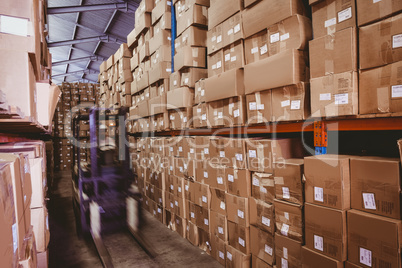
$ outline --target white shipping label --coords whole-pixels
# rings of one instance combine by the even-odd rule
[[[190,148],[190,153],[193,154],[194,154],[195,150],[194,152],[194,148]]]
[[[335,25],[337,23],[336,18],[336,17],[333,18],[325,21],[325,28]]]
[[[178,148],[179,152],[183,152],[183,148],[181,146]]]
[[[336,94],[334,95],[335,101],[335,105],[341,105],[348,104],[348,93],[343,93],[345,94]]]
[[[187,117],[184,117],[183,120],[184,124],[185,123],[188,121]]]
[[[243,161],[243,155],[241,154],[236,154],[235,156],[237,161]]]
[[[241,238],[239,236],[238,242],[239,240],[239,244],[243,247],[245,247],[245,241]]]
[[[230,61],[230,57],[231,59],[230,54],[226,54],[225,57],[225,62],[226,62]]]
[[[183,167],[179,167],[179,170],[182,174],[183,172]]]
[[[233,34],[233,30],[234,32],[233,28],[229,30],[228,29],[227,35],[229,35]]]
[[[253,185],[259,187],[260,186],[259,183],[259,179],[255,177],[253,177]]]
[[[327,101],[331,100],[331,93],[327,93],[323,94],[320,94],[320,101]]]
[[[172,2],[171,4],[171,1],[167,1],[167,5],[170,6],[171,6]]]
[[[206,114],[202,114],[201,118],[203,121],[207,120],[207,115]]]
[[[240,111],[241,110],[237,109],[235,110],[234,111],[234,117],[236,118],[240,116]]]
[[[191,212],[191,218],[195,218],[194,212]]]
[[[223,252],[219,251],[219,257],[224,260],[225,259],[224,254]]]
[[[207,197],[206,196],[202,196],[202,201],[203,203],[207,203]]]
[[[285,100],[287,101],[282,101],[281,103],[281,107],[285,107],[290,106],[290,100]]]
[[[223,178],[221,177],[217,177],[217,182],[219,185],[223,185]]]
[[[218,43],[222,42],[222,35],[218,35],[220,36],[217,36],[216,42]]]
[[[314,187],[314,200],[320,202],[324,202],[324,197],[323,188],[318,187]]]
[[[204,178],[208,178],[208,172],[204,171]]]
[[[251,49],[251,54],[253,54],[258,53],[259,49],[258,47],[255,47]]]
[[[288,259],[288,249],[285,247],[283,247],[283,257],[286,259]]]
[[[201,90],[201,96],[204,96],[205,94],[205,90]]]
[[[173,171],[173,166],[170,166],[170,171]]]
[[[290,195],[289,188],[287,187],[282,187],[283,198],[286,199],[290,199]]]
[[[264,104],[261,104],[257,105],[257,110],[264,110],[265,106]]]
[[[261,186],[260,187],[260,192],[261,192],[265,194],[267,193],[267,189],[265,187]]]
[[[284,41],[290,38],[290,34],[288,33],[286,33],[280,36],[280,41]]]
[[[197,107],[197,112],[198,114],[202,112],[202,109],[198,108]]]
[[[234,28],[234,32],[235,34],[241,30],[241,28],[240,24],[237,24]]]
[[[234,176],[230,174],[228,174],[228,181],[233,182],[234,182]]]
[[[289,213],[288,212],[284,212],[284,215],[287,220],[289,220]]]
[[[0,18],[0,32],[8,34],[16,35],[21,36],[28,36],[28,25],[29,23],[28,19],[24,19],[7,16],[1,15]]]
[[[209,148],[204,148],[204,154],[209,154]]]
[[[209,224],[209,223],[208,219],[204,219],[204,225],[208,226]]]
[[[238,213],[237,213],[239,218],[245,219],[244,218],[244,212],[238,209]]]
[[[249,110],[252,110],[250,111],[255,110],[257,109],[257,103],[255,102],[250,102],[249,105]]]
[[[231,262],[232,260],[232,254],[229,252],[227,252],[227,257]]]
[[[323,237],[315,235],[314,236],[314,248],[320,251],[323,251],[323,247],[324,245],[323,241]]]
[[[381,0],[373,0],[373,3],[377,3],[383,1]]]
[[[169,148],[170,152],[173,152],[173,147],[171,147]]]
[[[231,58],[231,62],[234,62],[238,59],[236,58],[238,57],[234,56],[232,57]]]
[[[188,191],[189,191],[189,185],[185,185],[185,190]]]
[[[402,97],[402,85],[394,85],[396,86],[392,86],[391,89],[392,93],[391,91],[391,98],[398,98]]]
[[[189,78],[185,78],[185,82],[184,80],[185,84],[188,84],[189,80]]]
[[[270,255],[272,256],[273,252],[273,249],[269,246],[265,244],[265,252]]]
[[[256,150],[249,150],[249,157],[252,158],[256,158],[257,157]]]
[[[172,208],[174,208],[174,206],[172,202],[170,202],[171,209]]]
[[[264,46],[260,47],[260,55],[263,55],[267,53],[268,52],[268,48],[266,44]]]
[[[157,209],[157,210],[160,215],[162,212],[160,208]]]
[[[262,216],[262,224],[268,227],[270,227],[270,219],[266,218],[267,217]]]
[[[217,70],[218,69],[222,67],[222,62],[220,61],[218,61],[216,65]]]
[[[223,229],[222,227],[218,227],[218,233],[220,234],[224,234]]]
[[[215,42],[217,38],[218,37],[214,36],[211,38],[211,42]]]
[[[376,210],[375,195],[372,193],[363,193],[364,208],[366,209],[375,210]]]
[[[225,151],[220,151],[220,157],[225,157]]]
[[[178,201],[175,201],[175,206],[179,207],[177,206],[179,205]]]
[[[218,112],[218,119],[222,119],[223,117],[223,112]]]
[[[270,42],[271,44],[276,42],[280,41],[280,34],[279,32],[271,35],[270,36]]]
[[[18,230],[17,225],[16,223],[12,225],[12,230],[13,246],[13,252],[15,253],[18,247]]]
[[[225,203],[222,201],[221,200],[220,207],[222,210],[225,210]]]
[[[286,259],[282,258],[281,259],[281,267],[284,268],[288,268],[288,261]]]
[[[352,7],[350,7],[348,8],[343,10],[339,12],[338,13],[338,22],[341,23],[341,22],[349,19],[352,18]]]
[[[174,80],[173,83],[175,87],[177,84],[177,80]]]
[[[281,234],[285,236],[288,236],[289,229],[289,225],[285,224],[283,224],[281,230]]]
[[[181,194],[182,190],[182,189],[179,185],[178,189],[178,193],[179,191]]]
[[[299,110],[301,107],[301,101],[299,100],[293,100],[295,101],[291,101],[291,110]]]
[[[359,259],[360,263],[361,263],[370,267],[372,267],[372,252],[369,250],[362,248],[360,248],[360,255]]]

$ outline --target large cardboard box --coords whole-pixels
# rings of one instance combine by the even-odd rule
[[[245,254],[240,251],[239,251],[234,247],[227,245],[226,248],[226,267],[231,268],[246,267],[250,267],[251,255],[249,254]]]
[[[386,113],[390,113],[402,112],[402,86],[399,80],[399,75],[398,71],[402,66],[402,61],[391,64],[378,68],[362,71],[361,70],[360,77],[359,108],[359,114]]]
[[[272,266],[275,262],[275,248],[274,237],[273,235],[251,225],[250,230],[250,238],[252,242],[251,245],[251,252],[253,256],[256,256]]]
[[[207,167],[208,169],[208,184],[213,188],[215,188],[226,191],[226,186],[227,182],[225,178],[225,167],[218,164],[215,164],[211,162],[209,162]]]
[[[257,124],[271,122],[272,120],[272,90],[265,90],[263,91],[257,92],[247,95],[246,94],[247,110],[247,124]]]
[[[214,257],[221,265],[225,265],[226,261],[226,242],[215,236],[211,236],[211,249],[212,247],[211,256]]]
[[[169,86],[169,90],[172,90],[180,87],[181,83],[181,73],[179,71],[175,71],[170,75],[169,82],[170,82]]]
[[[283,52],[253,63],[246,65],[244,69],[244,77],[245,93],[248,94],[268,89],[295,84],[307,80],[309,75],[304,52],[296,50],[288,50]],[[284,73],[283,70],[289,70]],[[262,2],[266,2],[267,0]]]
[[[195,128],[201,128],[209,126],[208,115],[208,105],[205,103],[201,103],[193,107],[193,124]]]
[[[339,155],[321,155],[317,156],[304,157],[305,194],[305,201],[308,203],[315,204],[331,208],[345,210],[350,208],[350,170],[349,161],[350,157]]]
[[[265,58],[269,56],[268,51],[268,44],[269,46],[268,37],[268,33],[266,29],[262,30],[262,31],[252,35],[244,40],[245,65],[246,64],[252,63],[254,62]]]
[[[346,210],[339,210],[310,204],[306,202],[305,209],[305,233],[306,247],[310,249],[340,261],[345,261],[347,258],[347,249],[348,251],[347,239]]]
[[[402,60],[402,14],[400,14],[376,23],[359,28],[359,41],[360,63],[360,69],[365,69],[382,66],[388,64],[400,61]],[[387,43],[387,47],[383,45]]]
[[[222,24],[219,24],[208,31],[207,36],[207,45],[208,55],[209,55],[223,48],[223,39]]]
[[[248,227],[250,226],[249,209],[248,198],[240,197],[229,194],[226,194],[226,198],[227,214],[228,220],[241,226]]]
[[[314,38],[318,38],[327,35],[331,35],[337,32],[347,28],[356,28],[356,10],[355,1],[351,0],[341,1],[343,0],[324,0],[312,6],[312,12],[313,32]]]
[[[350,168],[351,176],[350,180],[351,184],[351,208],[379,215],[401,220],[401,183],[400,160],[395,158],[365,157],[360,157],[358,158],[351,158],[350,163]]]
[[[168,91],[167,94],[167,99],[168,109],[174,109],[181,108],[192,107],[194,99],[194,91],[191,89],[187,87],[181,87],[176,89]]]
[[[179,13],[177,17],[177,35],[179,35],[185,30],[189,27],[193,25],[196,26],[206,27],[208,24],[208,9],[206,6],[196,5],[191,5],[189,9],[183,13]]]
[[[187,68],[181,70],[181,87],[186,86],[191,88],[195,88],[195,83],[201,79],[209,77],[208,76],[208,72],[206,69],[194,68]]]
[[[402,3],[398,1],[387,0],[367,2],[363,0],[357,0],[357,17],[358,25],[361,26],[374,22],[387,17],[393,14],[399,13],[402,9]]]
[[[251,267],[254,268],[271,268],[274,267],[268,264],[264,261],[254,255],[252,255],[252,263]]]
[[[176,71],[180,70],[186,67],[192,67],[205,68],[207,67],[206,60],[206,48],[202,47],[182,47],[174,57],[175,68],[175,72]]]
[[[274,205],[272,204],[267,203],[261,200],[255,199],[252,197],[250,197],[249,200],[250,223],[250,224],[259,228],[262,230],[272,234],[274,234],[275,230],[275,224]]]
[[[189,221],[187,221],[186,236],[187,240],[192,244],[197,247],[198,245],[199,247],[199,239],[198,228],[196,225]]]
[[[197,82],[196,81],[195,88],[195,104],[202,103],[200,102],[205,102],[205,79],[202,79]]]
[[[208,56],[208,77],[213,77],[211,76],[217,75],[223,72],[224,72],[223,50],[223,49],[220,50]]]
[[[238,138],[228,138],[225,142],[226,145],[224,149],[226,158],[229,158],[230,162],[229,166],[236,168],[243,169],[247,169],[246,152],[246,144],[244,139]]]
[[[43,207],[45,204],[45,200],[47,188],[47,183],[45,174],[43,172],[43,166],[45,165],[46,159],[40,158],[32,158],[34,159],[29,159],[29,167],[31,176],[32,192],[31,204],[30,207],[32,208],[36,208]]]
[[[170,45],[161,45],[151,56],[151,68],[154,68],[154,66],[161,62],[171,62],[172,58],[171,57],[171,49]]]
[[[194,26],[191,26],[185,30],[176,40],[175,38],[175,53],[177,53],[181,48],[182,47],[188,46],[195,47],[206,47],[207,45],[207,30],[205,29]]]
[[[272,94],[272,121],[294,121],[305,120],[309,117],[310,113],[310,83],[299,82],[298,84],[274,89],[271,90]]]
[[[226,192],[218,189],[211,189],[211,211],[214,211],[225,216],[227,216],[226,196]]]
[[[152,19],[152,24],[154,25],[164,14],[169,13],[170,13],[171,9],[172,2],[169,0],[155,0],[155,5],[152,11],[152,15],[151,13]]]
[[[210,233],[214,236],[218,237],[225,242],[229,241],[228,240],[227,220],[226,216],[211,210],[210,213]]]
[[[303,229],[304,225],[303,216],[303,205],[299,205],[275,199],[274,206],[275,204],[275,213],[276,233],[280,234],[289,238],[304,243]]]
[[[274,203],[275,193],[274,179],[273,174],[267,173],[261,173],[253,172],[252,175],[252,197],[259,199],[267,203]]]
[[[36,248],[38,252],[43,252],[47,250],[47,248],[50,238],[49,224],[48,217],[48,213],[46,207],[43,207],[39,208],[31,209],[31,225],[33,226],[33,230],[35,235],[36,243]]]
[[[237,169],[225,167],[225,172],[227,191],[228,193],[236,195],[242,197],[249,197],[251,194],[251,186],[250,171],[246,169]]]
[[[344,266],[344,262],[328,257],[315,251],[309,249],[305,246],[303,246],[302,249],[302,267],[318,267],[339,268],[343,268]]]
[[[243,94],[242,96],[233,97],[223,100],[223,104],[224,108],[223,114],[226,120],[225,121],[225,127],[230,127],[241,126],[245,125],[246,121],[246,98]]]
[[[302,257],[301,255],[302,243],[288,238],[278,234],[275,234],[275,251],[277,267],[279,268],[294,267],[302,267]]]
[[[364,267],[378,267],[384,265],[390,267],[401,267],[401,251],[402,243],[401,234],[402,230],[401,221],[354,210],[350,210],[348,213],[347,228],[348,226],[348,261],[354,264]]]
[[[235,69],[209,78],[205,80],[205,101],[210,102],[224,99],[229,98],[235,96],[244,95],[244,80],[243,69]]]
[[[357,41],[356,28],[348,28],[330,35],[325,35],[320,38],[316,38],[310,42],[309,46],[310,56],[310,72],[311,78],[316,78],[331,74],[337,74],[352,71],[357,71]]]
[[[223,49],[224,67],[224,71],[228,71],[232,69],[243,68],[245,64],[244,55],[244,43],[242,39],[241,39],[229,45]]]
[[[305,12],[303,3],[299,1],[293,0],[278,1],[272,0],[263,0],[252,6],[244,10],[242,15],[243,19],[243,24],[245,37],[248,37],[262,30],[267,27],[283,20],[295,14],[304,14]]]
[[[243,39],[244,37],[242,21],[242,13],[239,12],[229,18],[222,23],[223,43],[223,47],[225,47],[235,42]]]
[[[304,16],[297,14],[282,21],[268,27],[268,52],[269,56],[271,56],[289,49],[305,50],[308,45],[308,41],[312,39],[312,29],[311,20]]]
[[[172,70],[171,67],[171,62],[160,62],[156,64],[155,64],[151,70],[149,72],[149,84],[153,84],[160,80],[164,79],[168,79],[170,75]]]
[[[251,252],[250,228],[251,227],[245,227],[235,223],[228,221],[228,232],[229,236],[228,239],[229,243],[228,244],[233,247],[245,254],[250,254]]]
[[[219,24],[239,11],[243,9],[243,1],[241,0],[211,0],[210,7],[208,11],[208,24],[209,30],[210,30]]]
[[[282,167],[278,167],[274,172],[275,188],[275,195],[276,199],[278,199],[297,204],[302,205],[304,204],[304,186],[303,182],[304,170],[304,163],[303,159],[288,159]]]
[[[311,79],[311,93],[311,115],[314,117],[329,117],[349,115],[358,115],[359,90],[358,81],[358,73],[352,71],[343,73],[325,76],[318,78]]]
[[[150,13],[144,13],[137,15],[136,13],[135,20],[135,36],[137,37],[142,33],[146,31],[152,26],[151,15]]]

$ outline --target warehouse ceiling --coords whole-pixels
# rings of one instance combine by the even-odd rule
[[[121,44],[126,42],[126,37],[134,29],[134,13],[138,6],[141,0],[48,0],[48,25],[49,29],[48,42],[48,46],[52,55],[52,79],[53,83],[59,84],[63,82],[96,82],[98,79],[99,67],[102,61],[106,60],[110,55],[114,54]]]

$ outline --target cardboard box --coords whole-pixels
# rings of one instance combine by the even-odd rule
[[[304,157],[305,194],[305,201],[309,203],[337,209],[345,210],[350,208],[350,166],[349,161],[350,157],[339,155],[320,155],[318,156]]]
[[[170,76],[170,83],[169,90],[172,90],[180,87],[181,83],[181,76],[180,72],[176,71],[177,72],[173,72]]]
[[[136,82],[136,86],[138,90],[139,91],[143,90],[149,86],[149,73],[148,71],[144,71],[142,75]]]
[[[201,103],[193,107],[193,124],[195,128],[201,128],[206,127],[209,125],[208,116],[208,105],[205,103]]]
[[[226,119],[225,122],[225,127],[230,127],[241,126],[245,125],[247,116],[246,113],[246,98],[243,94],[242,96],[233,97],[223,100],[224,110],[223,114]]]
[[[243,69],[235,69],[209,78],[205,80],[205,100],[208,102],[219,100],[227,98],[234,96],[244,95],[244,85],[243,81],[244,81]]]
[[[269,56],[271,56],[289,49],[305,50],[308,46],[308,41],[312,39],[312,24],[310,19],[304,16],[300,15],[295,15],[280,22],[268,27],[268,52]]]
[[[52,121],[57,103],[61,95],[61,92],[58,86],[54,85],[50,85],[47,83],[36,83],[37,93],[38,99],[37,97],[38,104],[37,102],[38,116],[38,122],[44,126],[52,126]]]
[[[178,71],[184,68],[189,67],[207,68],[206,61],[206,48],[202,47],[182,47],[174,57],[175,67],[175,71]]]
[[[359,101],[360,105],[359,112],[360,114],[383,113],[394,113],[402,111],[402,88],[399,84],[397,71],[402,67],[402,61],[381,67],[360,72],[360,88]]]
[[[247,169],[246,152],[246,144],[244,139],[238,138],[228,138],[224,140],[226,145],[224,149],[225,155],[229,159],[230,163],[229,166],[236,168],[243,169]]]
[[[211,204],[211,191],[209,185],[204,184],[195,182],[194,184],[195,194],[195,201],[194,203],[204,208],[209,209]]]
[[[178,216],[179,215],[174,215],[175,229],[176,231],[181,237],[186,238],[186,220]]]
[[[225,216],[227,216],[227,212],[226,207],[227,209],[226,202],[226,192],[218,189],[211,189],[211,211],[213,211]]]
[[[163,79],[168,79],[170,75],[172,70],[171,67],[171,62],[160,62],[156,64],[155,64],[153,68],[150,70],[149,75],[149,84],[153,84]]]
[[[365,69],[382,66],[388,64],[394,63],[402,60],[402,15],[400,14],[395,16],[373,24],[362,27],[359,30],[359,45],[360,65],[360,69]],[[383,44],[389,44],[386,46]]]
[[[343,268],[344,266],[344,262],[336,260],[314,251],[309,249],[305,246],[303,246],[302,249],[302,261],[303,267],[318,267],[339,268]]]
[[[299,205],[275,199],[275,214],[276,232],[291,239],[298,241],[302,243],[304,242],[303,235],[303,205]]]
[[[274,178],[272,174],[266,173],[261,173],[253,172],[252,175],[252,197],[256,198],[268,203],[273,203],[275,195]]]
[[[272,120],[272,95],[271,90],[264,90],[266,91],[257,92],[252,94],[246,95],[247,107],[247,114],[248,118],[247,120],[247,124],[257,124],[271,122]]]
[[[272,121],[295,121],[306,120],[310,115],[310,84],[308,83],[300,82],[299,84],[273,89],[271,90],[272,96]]]
[[[288,238],[278,234],[275,234],[275,253],[277,265],[278,268],[295,267],[302,267],[302,243]]]
[[[275,182],[275,198],[278,199],[297,204],[302,205],[304,204],[304,186],[303,182],[304,170],[304,159],[288,159],[282,167],[275,169],[275,174],[274,178]]]
[[[379,20],[390,16],[391,15],[396,14],[402,10],[402,3],[388,0],[384,1],[366,3],[364,0],[357,0],[357,19],[359,27],[367,24],[375,22]]]
[[[251,252],[253,256],[256,256],[272,266],[275,262],[275,249],[274,236],[256,227],[252,226],[250,228],[250,237],[251,241],[253,241],[251,244]]]
[[[164,46],[160,46],[151,56],[151,66],[152,68],[160,62],[171,62],[172,59],[171,54],[171,47],[168,45],[162,45]]]
[[[347,72],[338,74],[330,75],[318,78],[311,79],[311,115],[314,117],[328,117],[348,115],[358,115],[358,76],[357,72]]]
[[[228,238],[229,242],[228,244],[241,252],[245,254],[250,254],[251,252],[250,227],[245,227],[235,223],[228,221],[228,232],[229,236]]]
[[[45,204],[46,190],[47,192],[46,177],[43,173],[43,168],[44,164],[46,161],[46,159],[40,158],[35,158],[31,159],[28,159],[29,163],[29,167],[32,187],[32,195],[30,207],[32,208],[36,208],[43,207]]]
[[[244,34],[246,38],[262,30],[267,27],[285,19],[293,15],[298,14],[304,14],[305,12],[304,7],[302,2],[293,0],[280,1],[280,2],[273,0],[264,0],[244,10],[242,15],[243,19]]]
[[[137,37],[142,33],[148,30],[152,25],[151,14],[149,13],[143,13],[139,15],[136,14],[135,19],[135,34]]]
[[[149,44],[149,53],[150,55],[154,53],[159,47],[164,46],[169,46],[171,43],[171,31],[169,30],[165,30],[157,28],[152,38],[150,39]]]
[[[242,40],[244,37],[242,18],[242,13],[239,12],[226,20],[222,23],[223,43],[223,47],[225,47],[238,41]]]
[[[245,51],[244,49],[245,57],[245,64],[249,64],[260,60],[265,58],[269,56],[268,51],[268,33],[266,29],[262,30],[262,31],[252,35],[244,40],[244,45]]]
[[[167,99],[168,109],[174,109],[181,108],[190,107],[193,105],[194,95],[194,91],[191,89],[187,87],[179,87],[181,88],[174,89],[167,92]]]
[[[252,266],[250,267],[255,268],[271,268],[273,267],[254,255],[252,255]]]
[[[251,186],[250,171],[246,169],[225,168],[225,175],[226,179],[227,191],[228,193],[242,197],[249,197],[251,194]]]
[[[208,120],[210,124],[211,127],[221,127],[225,125],[225,120],[223,116],[224,107],[223,100],[218,100],[220,101],[216,101],[207,103],[208,105]]]
[[[288,50],[283,52],[253,63],[246,65],[244,69],[244,77],[245,93],[249,94],[260,91],[294,84],[308,80],[308,69],[306,66],[305,53],[297,50]],[[283,72],[282,70],[288,70],[287,72]],[[266,0],[260,3],[268,2]]]
[[[181,75],[181,87],[186,86],[191,88],[195,88],[195,83],[201,79],[206,78],[208,77],[208,73],[206,69],[192,68],[185,68],[187,69],[183,69],[180,71]]]
[[[249,199],[250,222],[250,224],[259,228],[262,230],[272,234],[274,234],[275,230],[275,224],[274,205],[272,204],[267,203],[261,200],[255,199],[251,196]]]
[[[45,252],[37,253],[37,263],[38,267],[43,268],[48,268],[49,260],[49,254],[47,249]]]
[[[177,35],[179,35],[185,30],[189,27],[193,25],[196,26],[206,27],[208,24],[208,8],[204,6],[198,5],[191,5],[189,9],[183,13],[179,13],[177,19]]]
[[[227,213],[228,221],[230,221],[245,227],[249,227],[250,222],[249,217],[249,211],[248,198],[240,197],[235,196],[230,194],[226,194],[226,199]]]
[[[346,210],[338,210],[310,204],[306,202],[305,209],[305,233],[306,247],[310,249],[340,261],[345,261],[347,258],[347,249],[348,251],[347,239]]]
[[[50,236],[48,218],[47,210],[46,207],[43,207],[39,208],[31,209],[31,225],[33,226],[33,230],[35,235],[36,243],[36,248],[38,252],[42,252],[46,251],[49,242]]]
[[[185,30],[176,40],[175,38],[175,53],[179,53],[177,52],[183,47],[206,47],[207,45],[207,30],[196,26],[191,26]]]
[[[152,11],[152,24],[154,25],[159,19],[163,15],[167,13],[170,13],[171,9],[172,2],[168,0],[155,0],[156,3]]]
[[[235,42],[228,46],[223,49],[224,67],[225,72],[230,70],[239,68],[243,68],[245,64],[244,55],[244,48],[243,41],[242,39],[240,40]]]
[[[226,245],[225,241],[224,241],[219,238],[215,236],[211,236],[211,249],[212,247],[211,256],[214,257],[221,265],[225,265],[226,259]]]
[[[196,81],[195,88],[195,104],[202,103],[200,102],[205,102],[205,79],[202,79],[197,82]]]
[[[199,248],[203,250],[206,254],[211,255],[211,243],[210,234],[206,232],[201,229],[198,230],[199,234]]]
[[[357,71],[357,43],[356,28],[350,28],[337,32],[332,35],[326,35],[320,38],[316,38],[310,42],[309,51],[310,49],[310,72],[311,78],[321,77],[330,74],[337,74],[352,71]]]
[[[220,25],[217,25],[208,31],[207,36],[207,45],[208,55],[209,55],[223,48],[223,37],[222,24],[218,24]]]
[[[395,158],[365,157],[360,157],[358,158],[351,158],[350,163],[350,170],[351,176],[350,180],[351,186],[351,208],[379,215],[396,219],[401,219],[401,185],[400,160]]]
[[[314,39],[327,35],[331,35],[344,29],[351,28],[356,28],[356,10],[355,1],[349,0],[345,1],[335,0],[324,0],[312,6],[312,13],[313,31]]]
[[[199,239],[198,228],[196,225],[189,221],[187,221],[186,236],[187,240],[192,244],[195,246],[199,246]]]
[[[401,267],[401,248],[402,244],[401,239],[401,231],[402,233],[401,221],[354,210],[350,210],[348,213],[347,227],[348,225],[348,261],[354,264],[364,267],[379,267],[380,265],[385,265],[389,267]]]
[[[243,9],[243,1],[239,0],[212,0],[208,12],[208,24],[209,30],[210,30],[230,17],[239,11]]]
[[[221,190],[226,191],[227,186],[227,182],[225,178],[225,167],[220,165],[209,162],[207,168],[208,166],[208,176],[209,184],[212,188],[216,188]]]
[[[212,235],[218,237],[225,242],[229,241],[228,240],[227,220],[226,216],[211,210],[210,213],[210,231]]]
[[[233,247],[227,244],[226,249],[226,267],[230,268],[243,267],[250,267],[251,255],[252,254],[245,254]]]
[[[212,77],[212,76],[220,74],[223,72],[224,72],[223,49],[220,50],[208,56],[208,77]]]

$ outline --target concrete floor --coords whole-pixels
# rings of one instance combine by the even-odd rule
[[[127,230],[122,230],[116,233],[107,235],[103,237],[103,241],[111,256],[115,267],[198,267],[221,268],[222,266],[215,260],[197,247],[192,246],[189,242],[167,228],[157,220],[148,212],[144,212],[145,223],[143,228],[142,233],[146,240],[152,247],[157,254],[157,257],[153,259],[149,257]],[[48,202],[50,232],[51,236],[49,246],[49,268],[58,267],[89,267],[93,268],[98,267],[103,267],[92,240],[86,240],[77,236],[74,214],[72,204],[72,195],[71,176],[69,172],[61,172],[55,174],[50,201]]]

